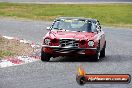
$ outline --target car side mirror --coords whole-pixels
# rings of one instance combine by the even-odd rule
[[[53,29],[50,27],[45,28],[48,30],[49,30]]]

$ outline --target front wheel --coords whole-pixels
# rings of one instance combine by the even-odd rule
[[[105,46],[101,51],[100,53],[100,57],[105,57]]]
[[[96,51],[96,54],[94,55],[92,60],[95,61],[99,61],[100,57],[100,51]]]
[[[51,57],[50,55],[45,53],[46,52],[41,51],[41,61],[45,62],[43,61],[49,61]]]

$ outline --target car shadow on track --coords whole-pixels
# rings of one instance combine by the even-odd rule
[[[121,62],[126,62],[130,61],[131,63],[132,56],[128,55],[105,55],[107,56],[103,58],[99,58],[101,59],[97,62],[118,62],[116,63]],[[93,57],[56,57],[58,58],[53,58],[49,61],[52,62],[95,62],[97,61],[93,61],[92,58]]]
[[[92,60],[94,58],[90,57],[56,57],[58,58],[53,58],[49,61],[52,62],[96,62]],[[102,61],[104,59],[102,58],[99,60]]]

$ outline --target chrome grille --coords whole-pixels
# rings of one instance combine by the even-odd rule
[[[75,47],[79,47],[79,40],[73,39],[60,39],[60,47],[65,47],[70,46]]]
[[[63,49],[59,48],[61,49],[54,49],[55,52],[68,53],[73,52],[77,52],[79,50],[69,49]]]

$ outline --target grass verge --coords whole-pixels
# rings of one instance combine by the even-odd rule
[[[19,41],[15,40],[9,40],[4,38],[0,36],[0,58],[3,58],[9,56],[23,55],[28,55],[32,53],[33,51],[32,47],[28,44],[20,43]]]
[[[27,4],[7,3],[0,3],[0,16],[10,17],[14,17],[25,18],[39,20],[52,20],[56,18],[56,17],[65,16],[85,17],[91,18],[95,18],[101,21],[102,24],[107,25],[123,26],[127,25],[128,27],[132,27],[132,4],[70,4],[72,5],[68,4]]]

